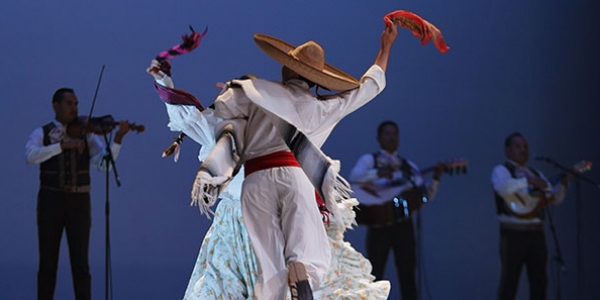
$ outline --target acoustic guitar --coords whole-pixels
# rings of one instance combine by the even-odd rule
[[[395,181],[390,186],[379,186],[368,183],[362,184],[351,184],[353,195],[361,203],[355,208],[356,216],[356,220],[359,225],[376,226],[388,226],[407,219],[424,204],[429,201],[426,189],[423,185],[415,187],[408,180]],[[451,175],[458,174],[466,174],[468,163],[465,159],[459,158],[441,163],[444,165],[444,173]],[[436,169],[437,164],[423,169],[419,172],[422,175],[432,172]]]
[[[551,202],[552,198],[548,198],[546,194],[543,190],[532,188],[528,188],[528,189],[516,192],[503,198],[506,207],[510,214],[518,218],[528,219],[533,217],[550,202]],[[572,166],[572,171],[581,174],[590,170],[593,164],[588,161],[582,161]],[[563,171],[561,174],[549,180],[550,184],[554,186],[560,182],[568,173]]]

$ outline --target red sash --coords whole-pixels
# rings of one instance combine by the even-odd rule
[[[280,151],[248,160],[244,164],[244,173],[245,177],[257,171],[263,170],[276,167],[282,167],[287,166],[296,167],[300,167],[300,166],[294,155],[288,151]],[[329,212],[326,207],[324,202],[315,190],[315,199],[321,213],[325,219],[325,223],[329,224],[329,218],[328,214]]]
[[[279,151],[266,155],[258,157],[248,160],[244,163],[245,171],[245,177],[257,171],[263,170],[276,167],[282,167],[287,166],[296,167],[300,167],[300,166],[295,157],[291,152],[287,151]]]

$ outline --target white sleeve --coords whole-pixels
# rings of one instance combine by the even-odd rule
[[[180,131],[184,133],[196,142],[204,147],[212,147],[215,142],[214,132],[213,132],[215,125],[219,120],[214,114],[212,109],[208,108],[201,112],[195,106],[185,105],[176,105],[165,103],[166,110],[169,117],[169,122],[168,126],[171,131]]]
[[[110,164],[107,166],[104,158],[106,154],[106,150],[105,145],[100,135],[88,134],[87,139],[89,149],[90,157],[90,166],[99,171],[106,171],[108,166],[109,171],[111,168]],[[121,149],[121,144],[116,143],[113,141],[110,148],[113,160],[116,161]]]
[[[215,125],[219,120],[214,114],[213,110],[208,108],[201,112],[197,107],[189,105],[177,105],[165,103],[166,110],[169,117],[169,121],[168,126],[171,131],[180,131],[202,146],[200,152],[200,157],[204,157],[208,150],[213,147],[215,143],[214,130]],[[170,88],[174,88],[174,83],[170,77],[166,75],[160,79],[156,79],[157,84]]]
[[[561,203],[564,200],[566,193],[567,188],[559,182],[559,183],[556,184],[552,189],[553,198],[552,203],[555,204]]]
[[[360,108],[373,99],[382,92],[386,84],[385,77],[385,73],[378,65],[372,65],[361,78],[360,84],[358,88],[345,92],[334,98],[316,102],[319,106],[319,113],[318,118],[320,126],[331,129],[346,116]]]
[[[348,178],[350,182],[355,183],[365,183],[374,181],[378,178],[377,173],[378,172],[376,168],[374,168],[374,159],[372,154],[363,154],[356,163],[351,172]]]
[[[220,94],[216,99],[214,103],[215,109],[215,115],[219,118],[228,120],[229,119],[243,118],[247,117],[252,103],[250,99],[247,97],[242,88],[228,88]]]
[[[165,74],[162,79],[155,79],[155,80],[159,85],[170,88],[174,88],[174,83],[171,77]]]
[[[526,189],[528,185],[527,178],[513,178],[509,171],[506,167],[502,165],[497,165],[493,170],[491,177],[491,181],[494,189],[500,196],[505,197],[518,191]]]
[[[34,130],[29,137],[25,147],[25,152],[26,160],[27,164],[39,164],[61,153],[62,151],[59,143],[55,143],[50,145],[44,146],[43,143],[43,130],[41,127]]]
[[[361,78],[360,82],[360,86],[356,89],[349,91],[339,103],[341,112],[340,119],[353,112],[373,99],[384,90],[386,85],[385,72],[377,65],[372,65]]]
[[[538,171],[540,178],[544,179],[547,183],[548,184],[548,188],[544,190],[545,193],[547,198],[550,199],[552,204],[556,204],[560,203],[564,200],[566,193],[567,188],[563,185],[562,185],[560,181],[553,186],[542,173]]]
[[[320,147],[325,141],[338,123],[345,117],[358,109],[376,97],[385,87],[385,73],[378,65],[372,65],[362,77],[358,88],[342,93],[333,98],[320,101],[313,101],[309,104],[312,108],[307,107],[297,108],[301,115],[310,116],[304,119],[306,123],[302,123],[299,129],[307,134],[313,143]]]

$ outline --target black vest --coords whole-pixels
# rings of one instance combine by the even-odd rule
[[[89,170],[90,160],[89,150],[87,141],[84,137],[85,145],[85,149],[81,155],[76,149],[65,149],[59,154],[40,164],[40,183],[42,187],[61,189],[76,187],[89,186],[90,182]],[[43,142],[44,146],[50,145],[50,141],[49,132],[57,126],[53,123],[50,123],[43,126]]]
[[[498,215],[512,215],[510,211],[506,206],[506,203],[502,197],[497,193],[499,192],[494,191],[495,197],[496,206],[496,210]],[[515,174],[516,168],[512,163],[506,162],[503,165],[509,172],[513,178],[516,178]],[[544,215],[544,210],[540,210],[534,217],[541,218],[539,219],[544,219],[545,213]],[[537,170],[530,167],[527,168],[539,178],[540,174]]]

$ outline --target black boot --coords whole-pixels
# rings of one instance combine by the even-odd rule
[[[291,295],[291,300],[313,300],[312,290],[309,283],[307,274],[305,268],[303,264],[299,262],[290,262],[288,265],[288,284],[290,289]]]

